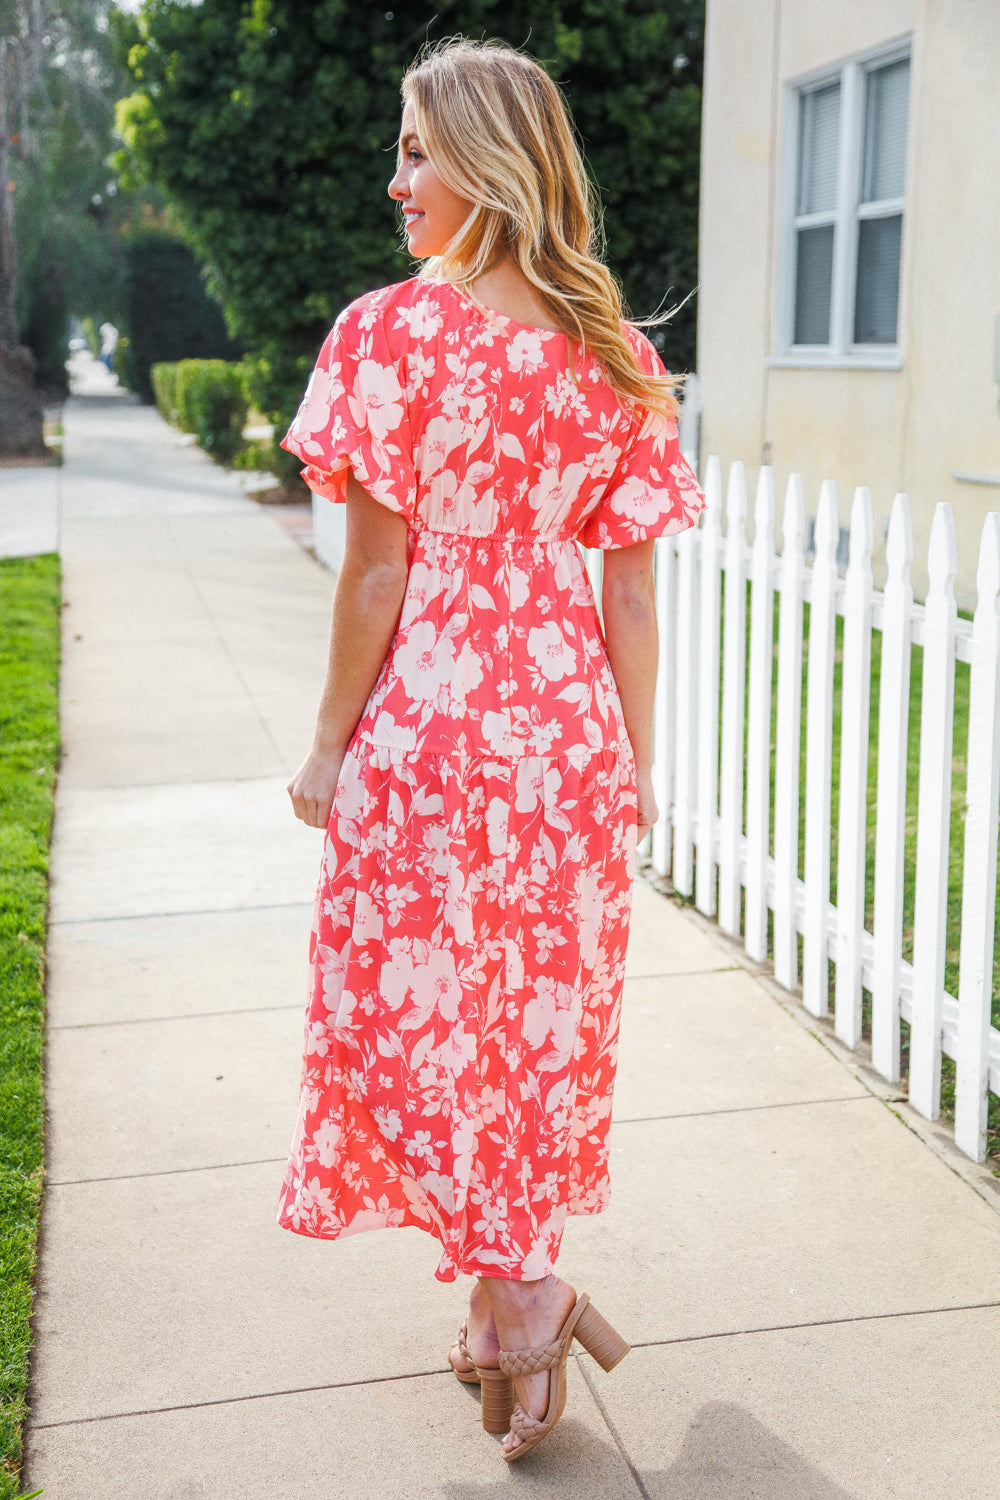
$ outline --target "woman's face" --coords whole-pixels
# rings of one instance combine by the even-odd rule
[[[474,205],[451,189],[442,181],[429,161],[417,136],[412,105],[407,102],[402,115],[397,170],[388,188],[389,194],[402,209],[410,254],[418,259],[439,255],[463,225]]]

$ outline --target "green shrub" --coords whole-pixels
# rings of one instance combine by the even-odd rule
[[[135,391],[135,376],[131,342],[127,335],[120,334],[115,349],[113,357],[113,370],[121,386],[130,391]]]
[[[237,470],[251,472],[272,472],[272,448],[269,442],[253,440],[245,443],[233,457],[231,467]]]
[[[160,414],[167,422],[176,425],[178,421],[176,399],[177,375],[178,366],[177,362],[159,362],[152,365],[150,373],[156,406]]]
[[[279,434],[276,430],[275,438],[268,449],[266,467],[272,471],[280,483],[287,487],[301,484],[300,478],[303,462],[299,457],[286,451],[279,446],[279,437],[284,435],[284,427]],[[302,483],[303,498],[308,498],[308,492]]]
[[[90,352],[95,358],[99,358],[101,342],[95,318],[88,314],[81,319],[82,333],[86,340]]]
[[[143,230],[127,238],[124,248],[125,327],[131,339],[134,378],[129,387],[146,403],[154,402],[150,373],[152,364],[190,359],[237,359],[243,350],[229,338],[220,306],[208,296],[198,263],[187,245],[160,230]]]
[[[181,431],[189,433],[194,431],[193,416],[188,401],[188,387],[198,361],[191,359],[184,359],[174,363],[173,406],[175,414],[174,421]]]
[[[176,367],[173,396],[178,423],[183,430],[193,432],[204,450],[219,462],[230,463],[242,444],[242,431],[246,421],[248,401],[241,365],[220,360],[182,360]]]

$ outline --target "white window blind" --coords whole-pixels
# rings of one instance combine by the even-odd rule
[[[866,88],[863,168],[859,207],[854,339],[855,344],[893,344],[897,337],[899,279],[909,86],[909,60],[902,60],[867,73]]]
[[[860,199],[862,203],[903,197],[904,188],[910,64],[908,59],[869,71],[866,82],[866,114],[864,140],[864,171]]]
[[[805,92],[800,96],[799,149],[797,197],[795,320],[795,343],[800,344],[826,344],[829,339],[834,239],[837,198],[838,145],[840,128],[840,82]]]
[[[827,78],[797,90],[797,143],[789,257],[793,270],[786,338],[791,345],[848,355],[867,346],[890,346],[896,344],[906,162],[910,63],[898,50],[888,59],[852,61]]]
[[[836,208],[838,147],[840,116],[840,87],[839,83],[804,93],[801,97],[801,117],[798,213],[803,215],[832,210]]]

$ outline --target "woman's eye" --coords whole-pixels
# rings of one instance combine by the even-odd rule
[[[414,162],[423,160],[422,154],[414,149],[410,149],[406,154],[408,160]]]

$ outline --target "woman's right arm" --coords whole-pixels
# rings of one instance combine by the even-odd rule
[[[606,550],[603,554],[602,612],[608,657],[621,701],[623,715],[636,766],[638,806],[638,838],[640,842],[659,817],[652,786],[654,700],[658,655],[658,638],[655,605],[653,561],[655,542],[651,539],[626,547]]]
[[[348,482],[346,543],[334,595],[328,666],[312,749],[287,787],[296,816],[310,826],[325,828],[329,821],[335,791],[346,749],[381,670],[398,623],[407,582],[407,521],[378,502],[352,477]]]

